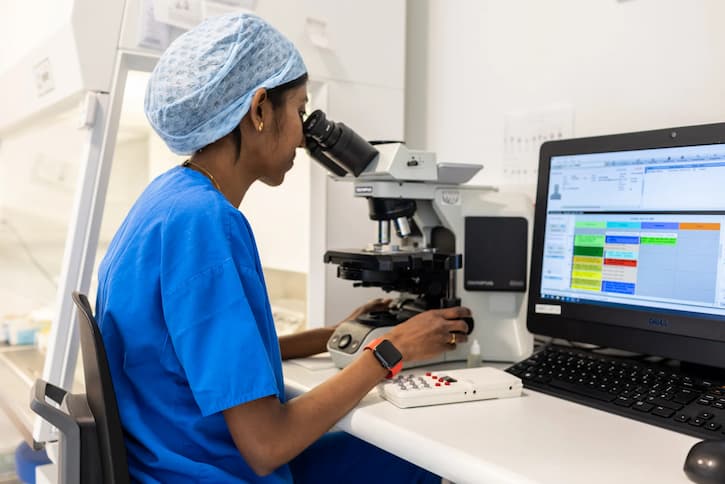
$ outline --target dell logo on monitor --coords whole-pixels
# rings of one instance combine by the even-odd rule
[[[649,318],[648,323],[651,326],[663,327],[667,327],[668,325],[668,320],[660,318],[656,318],[652,317],[653,318]]]

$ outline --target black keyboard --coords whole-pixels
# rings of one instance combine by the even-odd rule
[[[725,382],[700,377],[671,366],[641,362],[637,360],[599,355],[588,351],[566,347],[551,345],[505,370],[522,379],[525,387],[640,421],[704,439],[725,439]]]

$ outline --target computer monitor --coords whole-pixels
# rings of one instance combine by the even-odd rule
[[[527,326],[532,333],[706,365],[725,368],[725,123],[547,142],[541,146],[536,205]]]

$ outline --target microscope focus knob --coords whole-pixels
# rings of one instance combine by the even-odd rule
[[[469,335],[473,332],[474,328],[474,321],[473,317],[465,317],[463,318],[462,318],[466,323],[468,325],[468,329],[467,334]]]
[[[346,334],[341,337],[340,338],[338,346],[341,350],[345,348],[351,343],[352,337],[350,334]]]

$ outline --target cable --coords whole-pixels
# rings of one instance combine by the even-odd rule
[[[565,340],[572,347],[578,349],[588,350],[593,352],[608,349],[610,348],[602,346],[584,343],[576,342],[577,341]]]
[[[541,351],[545,349],[552,344],[554,339],[553,337],[549,337],[548,340],[539,336],[534,338],[534,343],[538,351]]]
[[[57,284],[50,273],[45,269],[35,256],[32,251],[19,232],[9,221],[7,218],[0,219],[0,224],[4,225],[15,237],[22,248],[26,253],[31,262],[42,276],[57,290]]]
[[[542,347],[542,349],[551,345],[555,344],[559,346],[567,346],[575,349],[579,349],[591,351],[597,351],[609,349],[606,347],[595,345],[568,340],[563,340],[557,339],[553,337],[549,337],[546,339],[540,336],[536,336],[534,339],[534,342]]]

